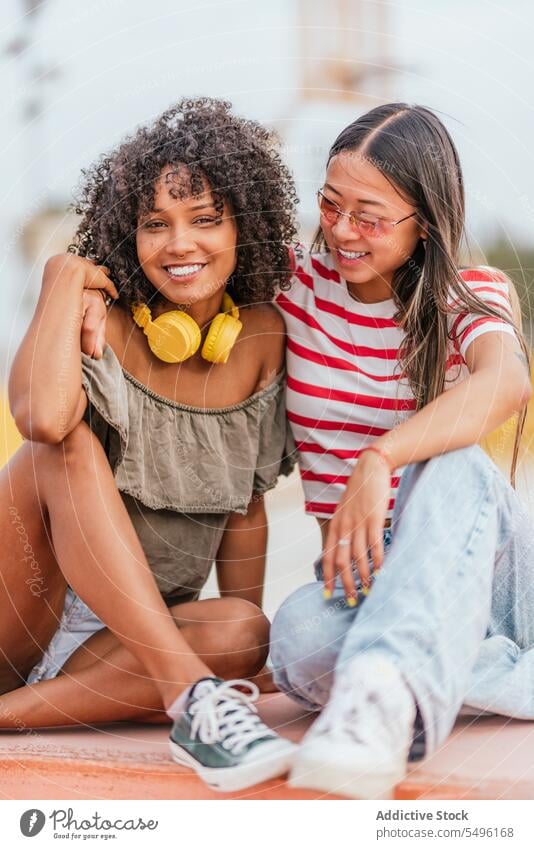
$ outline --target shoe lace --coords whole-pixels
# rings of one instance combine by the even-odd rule
[[[220,742],[224,748],[237,755],[249,744],[262,738],[275,736],[261,720],[253,703],[258,697],[260,691],[254,683],[244,680],[234,679],[215,686],[194,701],[188,709],[192,719],[190,735],[192,739],[198,738],[202,742],[208,744]],[[236,686],[249,691],[244,692]]]

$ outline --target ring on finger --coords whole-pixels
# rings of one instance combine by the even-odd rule
[[[350,545],[351,543],[351,539],[347,537],[345,537],[338,540],[338,545],[341,547],[345,547]]]
[[[99,291],[103,298],[106,309],[110,306],[113,301],[112,297],[104,290],[102,289],[97,290]]]

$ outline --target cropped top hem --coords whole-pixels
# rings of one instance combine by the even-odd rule
[[[228,504],[223,507],[215,506],[209,503],[205,504],[187,505],[187,514],[201,514],[204,516],[211,514],[219,514],[226,515],[230,513],[238,513],[244,515],[247,513],[248,501],[245,508],[242,507],[242,503],[240,501],[237,505]],[[166,504],[159,502],[147,503],[148,500],[142,491],[131,489],[121,488],[122,493],[130,496],[150,509],[155,510],[169,510],[182,513],[186,511],[179,510],[170,502]],[[259,495],[264,493],[254,489]],[[274,488],[275,483],[269,488]]]

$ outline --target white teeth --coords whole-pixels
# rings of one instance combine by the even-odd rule
[[[344,257],[350,259],[352,259],[367,255],[370,252],[363,252],[345,251],[341,250],[343,249],[338,249],[340,254]]]
[[[167,267],[167,271],[172,275],[177,277],[184,276],[194,273],[202,269],[203,265],[201,263],[196,265],[183,266],[171,267]]]

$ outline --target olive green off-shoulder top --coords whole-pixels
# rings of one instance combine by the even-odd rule
[[[245,514],[253,493],[263,493],[275,486],[278,476],[289,474],[295,463],[296,451],[285,416],[285,373],[278,375],[275,381],[240,403],[227,407],[207,409],[188,406],[157,395],[122,368],[109,344],[99,361],[82,354],[82,381],[89,401],[85,419],[103,446],[113,471],[114,477],[162,595],[180,601],[197,598],[216,556],[229,515],[233,512]]]

